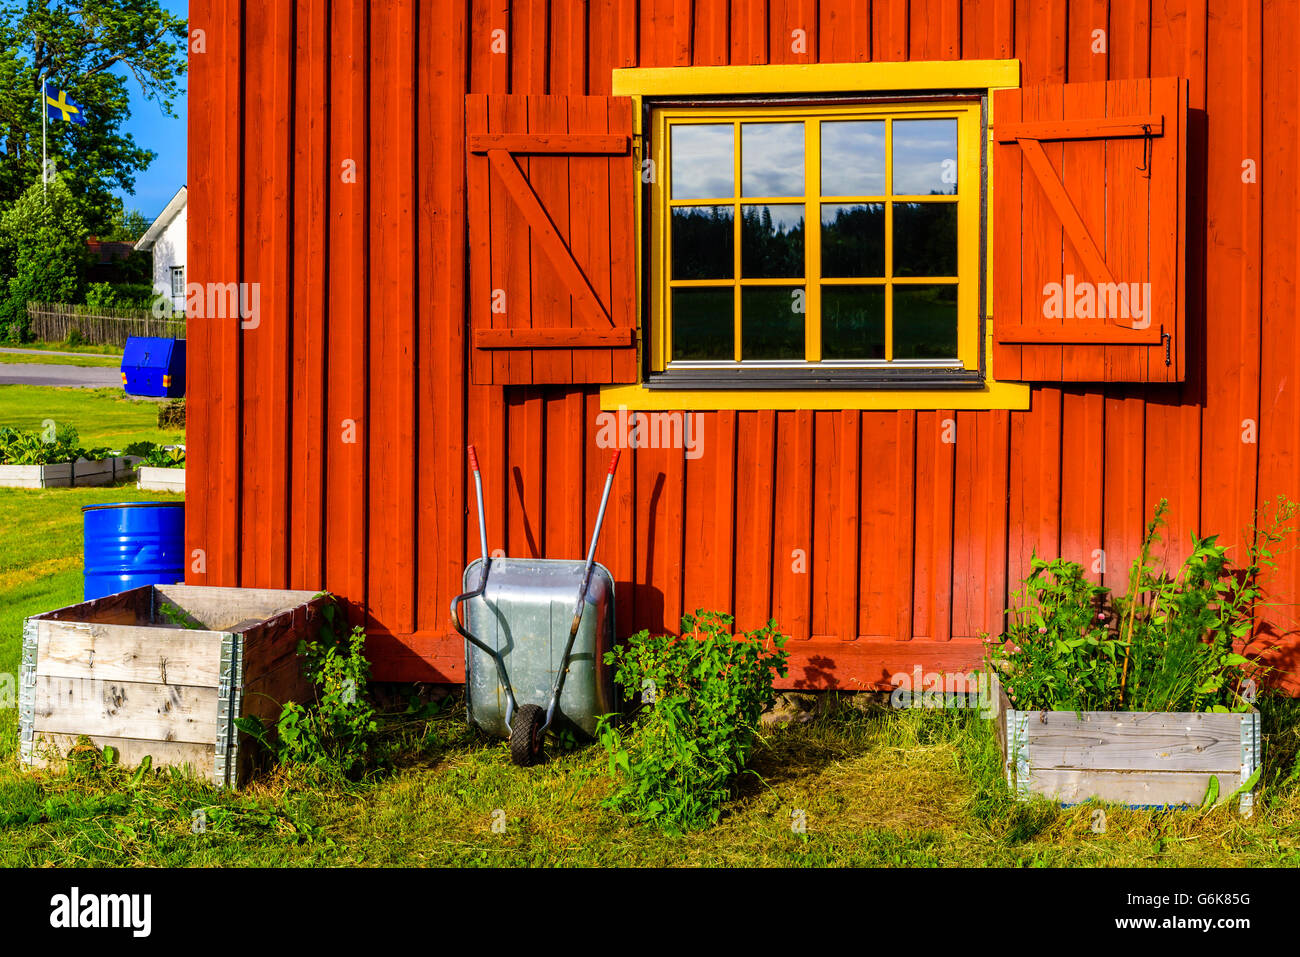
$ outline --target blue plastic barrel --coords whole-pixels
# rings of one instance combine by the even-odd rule
[[[184,502],[128,502],[84,506],[84,600],[90,600],[144,585],[177,583],[184,581]]]

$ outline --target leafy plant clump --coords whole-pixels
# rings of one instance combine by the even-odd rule
[[[86,449],[81,446],[78,432],[73,426],[61,426],[56,429],[36,430],[22,430],[0,426],[0,464],[23,465],[46,465],[74,462],[81,458],[92,460],[102,459],[110,451],[106,448]]]
[[[124,455],[141,457],[140,466],[163,468],[184,468],[186,459],[186,450],[183,446],[164,447],[150,441],[141,441],[130,444],[124,451]]]
[[[258,740],[274,754],[279,764],[311,767],[330,777],[355,780],[373,765],[379,728],[377,714],[366,693],[371,669],[364,655],[365,631],[360,625],[347,632],[340,608],[332,602],[324,607],[320,637],[315,641],[299,643],[299,654],[303,656],[305,672],[314,686],[314,701],[305,703],[291,701],[283,703],[274,728],[269,728],[254,715],[234,720],[237,728]]]
[[[786,676],[786,637],[778,632],[775,620],[757,631],[731,635],[731,616],[701,611],[682,619],[682,636],[652,636],[644,630],[606,656],[606,663],[616,665],[615,678],[623,688],[640,693],[642,706],[629,725],[620,727],[609,714],[600,719],[597,734],[609,757],[609,769],[617,787],[606,803],[674,834],[716,824],[752,749],[762,712],[774,703],[773,676]]]
[[[1192,551],[1180,568],[1170,571],[1154,552],[1166,519],[1167,500],[1158,504],[1128,578],[1128,594],[1112,598],[1109,589],[1090,583],[1078,562],[1032,558],[1030,574],[1014,594],[1007,630],[989,646],[985,663],[997,673],[1012,702],[1020,709],[1221,712],[1250,710],[1265,669],[1239,653],[1253,631],[1257,611],[1266,604],[1263,579],[1276,564],[1278,546],[1293,535],[1297,504],[1279,497],[1264,526],[1250,528],[1242,561],[1234,566],[1216,536],[1192,537]]]

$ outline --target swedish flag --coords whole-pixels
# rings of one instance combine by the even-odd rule
[[[46,114],[49,119],[69,121],[78,125],[86,125],[87,121],[82,106],[68,98],[66,91],[58,89],[49,83],[44,83],[44,91]]]

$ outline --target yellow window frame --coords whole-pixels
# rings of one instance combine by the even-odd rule
[[[886,95],[896,92],[956,91],[985,93],[1021,85],[1018,59],[705,67],[631,68],[612,71],[612,94],[633,98],[635,131],[643,144],[645,137],[643,106],[647,100],[693,96],[786,96],[808,94]],[[732,389],[648,388],[645,383],[601,387],[601,409],[662,410],[834,409],[927,410],[998,409],[1028,410],[1031,390],[1027,383],[997,381],[992,361],[991,255],[985,255],[983,272],[986,301],[974,307],[984,315],[982,342],[976,341],[977,356],[982,345],[984,384],[980,389]],[[646,289],[656,257],[638,249],[637,297],[641,347],[649,350],[650,369],[661,369],[666,353],[662,330],[644,310]],[[984,235],[976,229],[975,253],[977,262],[992,230],[992,162],[987,138],[984,142]],[[664,229],[663,216],[651,220],[649,243],[661,242]],[[635,209],[640,236],[646,212],[642,190],[637,189]],[[987,137],[993,128],[992,96],[987,99]],[[823,105],[792,110],[806,114],[827,110]],[[942,111],[948,106],[937,100],[926,105]],[[806,171],[813,164],[805,154]]]
[[[747,286],[803,286],[805,290],[805,363],[821,362],[821,296],[823,284],[835,287],[956,284],[958,292],[957,360],[963,370],[979,371],[979,313],[980,103],[970,101],[950,104],[894,102],[826,107],[662,108],[652,110],[652,160],[657,174],[651,186],[651,217],[652,243],[650,268],[651,322],[647,331],[652,372],[664,372],[672,355],[671,288],[734,288],[734,360],[741,363],[742,335],[741,289]],[[735,229],[740,230],[742,205],[789,204],[796,198],[804,205],[804,276],[786,279],[758,279],[741,277],[739,241],[734,244],[733,278],[710,280],[673,280],[669,274],[671,250],[670,210],[675,207],[733,206]],[[957,194],[913,196],[893,193],[893,121],[897,119],[956,119],[958,124]],[[874,196],[827,195],[821,192],[821,123],[847,120],[876,120],[885,122],[885,192]],[[956,277],[895,277],[892,224],[894,203],[911,201],[956,204],[958,252]],[[837,204],[871,203],[885,206],[885,276],[825,279],[821,274],[821,205],[826,202]],[[741,195],[741,125],[748,122],[800,122],[804,127],[804,187],[802,197],[757,197]],[[706,199],[672,199],[669,145],[672,128],[690,125],[724,125],[733,125],[733,197]],[[885,363],[893,358],[893,296],[885,295]]]

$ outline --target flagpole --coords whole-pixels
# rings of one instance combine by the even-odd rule
[[[47,110],[45,101],[44,76],[43,71],[40,77],[40,90],[39,94],[42,123],[42,153],[41,176],[43,188],[43,196],[47,196],[48,192],[47,179],[47,151],[46,138]]]

